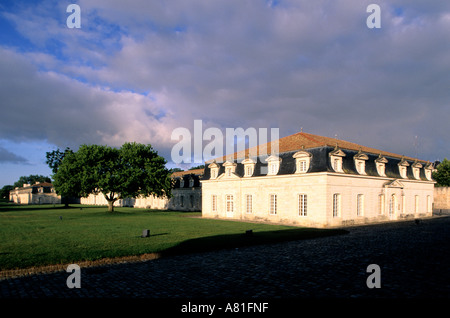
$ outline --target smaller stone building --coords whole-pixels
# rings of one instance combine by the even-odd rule
[[[10,191],[10,201],[19,204],[61,204],[61,196],[57,195],[54,189],[53,184],[45,182],[41,183],[37,182],[34,184],[23,184],[23,187],[17,187]]]
[[[204,169],[202,168],[200,169],[195,169],[186,171],[176,172],[172,173],[172,178],[174,181],[172,192],[172,197],[168,203],[168,210],[185,211],[201,211],[202,207],[202,200],[201,185],[200,181],[203,177]]]

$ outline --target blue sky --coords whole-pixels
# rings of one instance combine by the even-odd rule
[[[180,126],[193,130],[194,120],[202,119],[204,127],[231,128],[279,128],[280,137],[303,131],[319,135],[339,138],[375,148],[432,161],[450,157],[450,89],[450,5],[449,1],[389,0],[382,1],[236,0],[158,1],[154,0],[2,1],[0,7],[0,185],[13,184],[20,176],[34,174],[50,175],[51,171],[45,164],[45,152],[68,147],[75,149],[83,143],[119,146],[128,140],[150,144],[171,163],[170,151],[175,143],[170,137],[173,130]],[[377,3],[381,9],[381,29],[367,29],[367,5]],[[81,29],[68,29],[66,6],[77,3],[81,10]]]

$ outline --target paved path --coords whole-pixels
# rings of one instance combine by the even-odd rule
[[[418,225],[412,221],[349,228],[350,234],[322,238],[180,256],[175,256],[137,263],[112,265],[81,269],[81,289],[70,289],[65,285],[69,273],[63,272],[30,276],[0,281],[0,298],[37,298],[42,299],[69,298],[105,298],[198,299],[244,299],[255,301],[262,299],[296,299],[337,298],[341,299],[356,298],[440,298],[450,300],[450,216],[422,220]],[[370,274],[366,272],[369,263],[379,265],[381,272],[381,288],[367,288],[366,281]]]

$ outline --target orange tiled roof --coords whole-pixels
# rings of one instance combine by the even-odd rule
[[[320,136],[302,132],[301,132],[281,138],[278,141],[279,154],[281,153],[298,150],[326,146],[334,147],[337,145],[339,148],[357,151],[361,150],[362,152],[397,158],[402,158],[403,156],[398,154],[392,153],[346,141],[334,138]],[[270,142],[255,147],[216,159],[217,162],[222,162],[228,160],[234,160],[262,154],[271,154],[271,147]],[[413,158],[404,156],[404,158],[410,160],[416,160]]]
[[[198,169],[196,169],[184,171],[180,171],[172,173],[171,177],[180,177],[188,174],[203,175],[204,169],[202,168]]]

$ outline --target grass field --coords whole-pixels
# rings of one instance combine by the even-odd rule
[[[32,206],[22,206],[0,203],[0,270],[20,269],[46,265],[75,263],[79,261],[93,261],[106,258],[113,258],[150,253],[177,254],[274,242],[345,233],[341,230],[324,230],[222,220],[201,219],[199,212],[193,213],[149,210],[134,208],[117,207],[113,213],[108,212],[106,207],[73,206],[65,210],[62,205]],[[141,238],[143,229],[150,229],[150,237]],[[245,230],[253,230],[253,236],[245,235]]]

